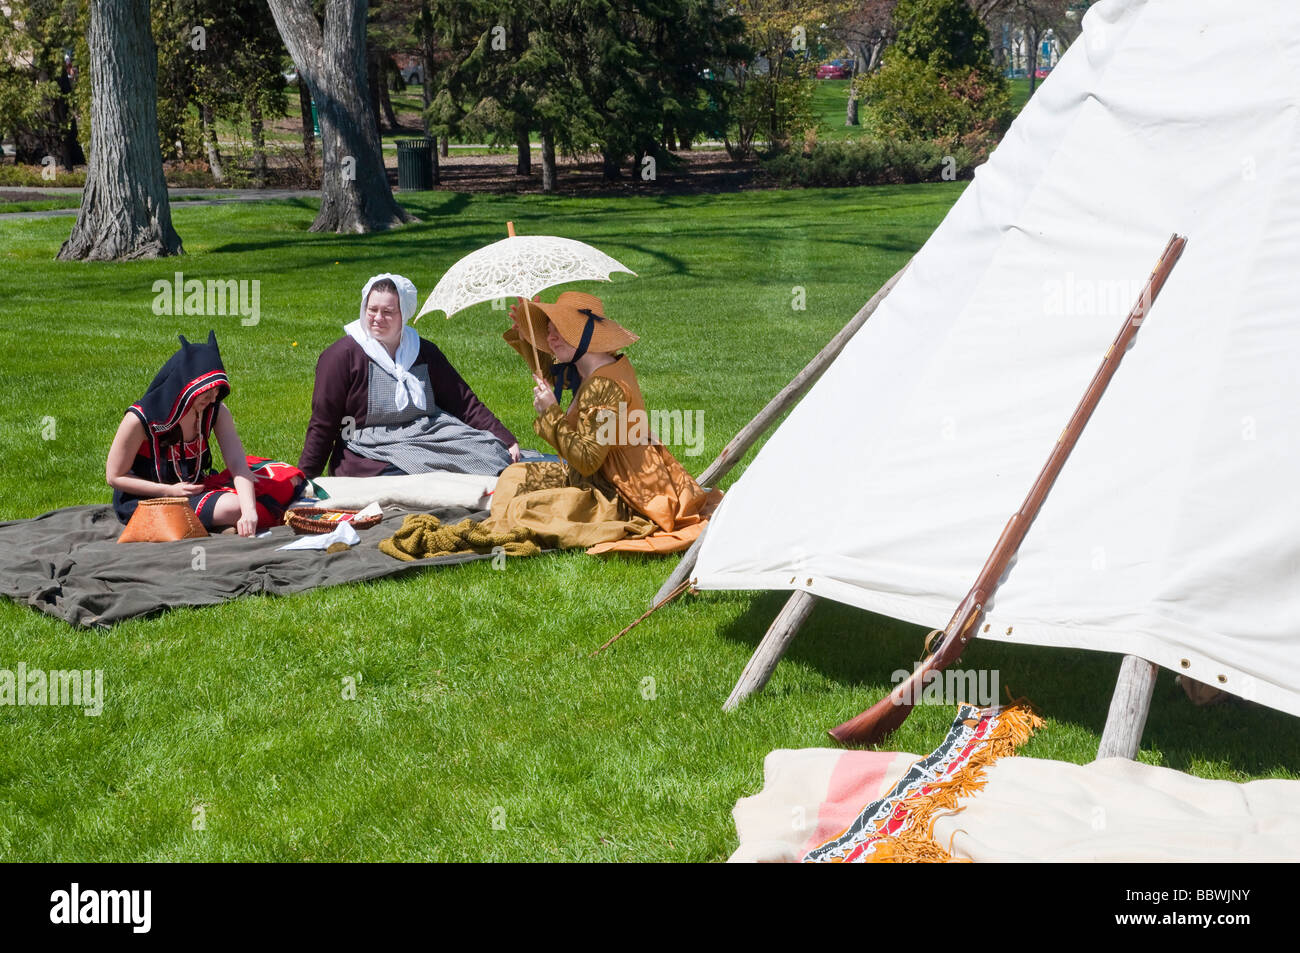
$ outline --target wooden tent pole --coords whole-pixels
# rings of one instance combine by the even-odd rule
[[[1097,753],[1097,759],[1116,757],[1132,759],[1136,756],[1147,719],[1158,669],[1155,664],[1128,654],[1123,659]]]
[[[656,595],[651,604],[656,607],[664,603],[668,598],[688,577],[694,568],[698,554],[708,528],[707,523],[700,534],[686,551],[664,584]]]
[[[779,613],[758,646],[723,706],[726,711],[733,710],[747,697],[763,688],[795,635],[811,613],[817,601],[816,597],[803,590],[796,590]]]
[[[835,337],[731,440],[698,479],[700,486],[710,487],[733,467],[789,406],[799,400],[835,359],[897,283],[910,265],[910,261],[887,280]],[[707,527],[686,552],[671,575],[652,600],[652,605],[658,605],[692,573]]]

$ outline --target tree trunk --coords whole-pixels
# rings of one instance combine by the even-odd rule
[[[426,82],[422,84],[422,130],[427,137],[431,135],[429,124],[429,112],[432,101],[429,84]],[[427,59],[426,58],[424,69],[425,75],[428,75],[429,68]]]
[[[135,260],[182,254],[182,242],[173,227],[158,138],[157,113],[157,51],[151,34],[149,0],[91,0],[88,36],[92,90],[92,151],[78,218],[69,237],[58,253],[59,260]]]
[[[372,51],[367,51],[365,56],[367,84],[371,111],[374,121],[374,127],[377,135],[382,135],[380,96],[379,65],[377,55]]]
[[[386,53],[377,57],[380,102],[384,112],[385,119],[392,131],[396,132],[402,129],[400,122],[396,116],[389,91],[388,76],[393,70],[392,58]],[[396,73],[400,77],[400,70]]]
[[[884,47],[883,41],[874,41],[871,45],[870,52],[870,56],[867,63],[866,68],[863,72],[869,73],[874,71],[879,67],[882,52]]]
[[[255,96],[249,103],[250,129],[253,147],[254,165],[254,184],[257,189],[265,188],[266,183],[267,163],[262,108]]]
[[[223,165],[219,150],[216,133],[214,112],[211,106],[206,104],[201,104],[199,108],[201,127],[201,136],[211,174],[215,183],[219,185],[224,183],[225,179]]]
[[[859,126],[859,106],[856,80],[851,80],[848,98],[846,116],[846,126]]]
[[[422,127],[426,136],[430,134],[428,113],[432,103],[431,84],[430,79],[433,74],[434,64],[434,41],[429,4],[429,0],[422,0],[420,15],[417,22],[417,29],[421,46]],[[437,149],[434,153],[435,170],[437,166]]]
[[[440,138],[439,150],[439,154],[445,158],[449,156],[449,139],[446,135]]]
[[[76,165],[85,164],[86,158],[78,140],[76,119],[72,112],[72,84],[65,65],[58,81],[59,93],[54,106],[55,117],[58,123],[60,132],[60,164],[68,171],[72,171]]]
[[[1028,74],[1030,86],[1029,91],[1030,96],[1032,96],[1036,86],[1036,78],[1038,55],[1038,34],[1034,34],[1033,42],[1028,44]],[[1025,34],[1027,41],[1030,35],[1027,28]]]
[[[314,144],[315,136],[311,114],[312,104],[311,96],[305,79],[299,75],[298,84],[300,109],[302,117],[302,139],[304,156],[309,165],[315,166],[315,148]]]
[[[374,119],[365,87],[365,50],[366,0],[326,0],[323,32],[314,15],[310,0],[268,0],[280,33],[301,75],[305,78],[317,104],[322,143],[322,202],[311,231],[366,232],[391,228],[411,220],[411,216],[395,201],[389,183]]]
[[[528,127],[521,123],[516,123],[515,128],[517,159],[515,174],[521,176],[529,176],[531,172],[531,148]]]
[[[554,193],[556,184],[556,159],[553,133],[549,123],[543,123],[541,129],[542,188],[544,193]]]
[[[602,172],[604,179],[611,181],[617,180],[621,178],[621,173],[618,166],[617,158],[602,149]]]

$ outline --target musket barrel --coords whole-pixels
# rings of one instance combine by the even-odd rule
[[[1019,510],[1009,520],[972,587],[951,620],[938,647],[906,682],[872,707],[828,732],[844,744],[874,744],[897,728],[907,717],[916,694],[900,695],[900,691],[924,673],[943,670],[957,658],[966,642],[978,636],[978,624],[986,605],[1014,557],[1058,475],[1129,346],[1185,247],[1186,238],[1174,233],[1167,244],[1142,291],[1058,440]],[[896,696],[907,701],[905,705],[895,700]]]

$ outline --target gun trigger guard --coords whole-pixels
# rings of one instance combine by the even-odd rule
[[[936,649],[936,641],[944,635],[944,630],[934,629],[927,634],[924,644],[924,657],[928,657],[933,654]]]

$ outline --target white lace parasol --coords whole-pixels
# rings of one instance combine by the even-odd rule
[[[500,298],[518,296],[529,299],[539,292],[554,285],[583,280],[608,281],[612,271],[636,274],[608,255],[582,242],[555,236],[511,236],[466,255],[446,272],[414,319],[439,309],[449,316],[476,303]]]

